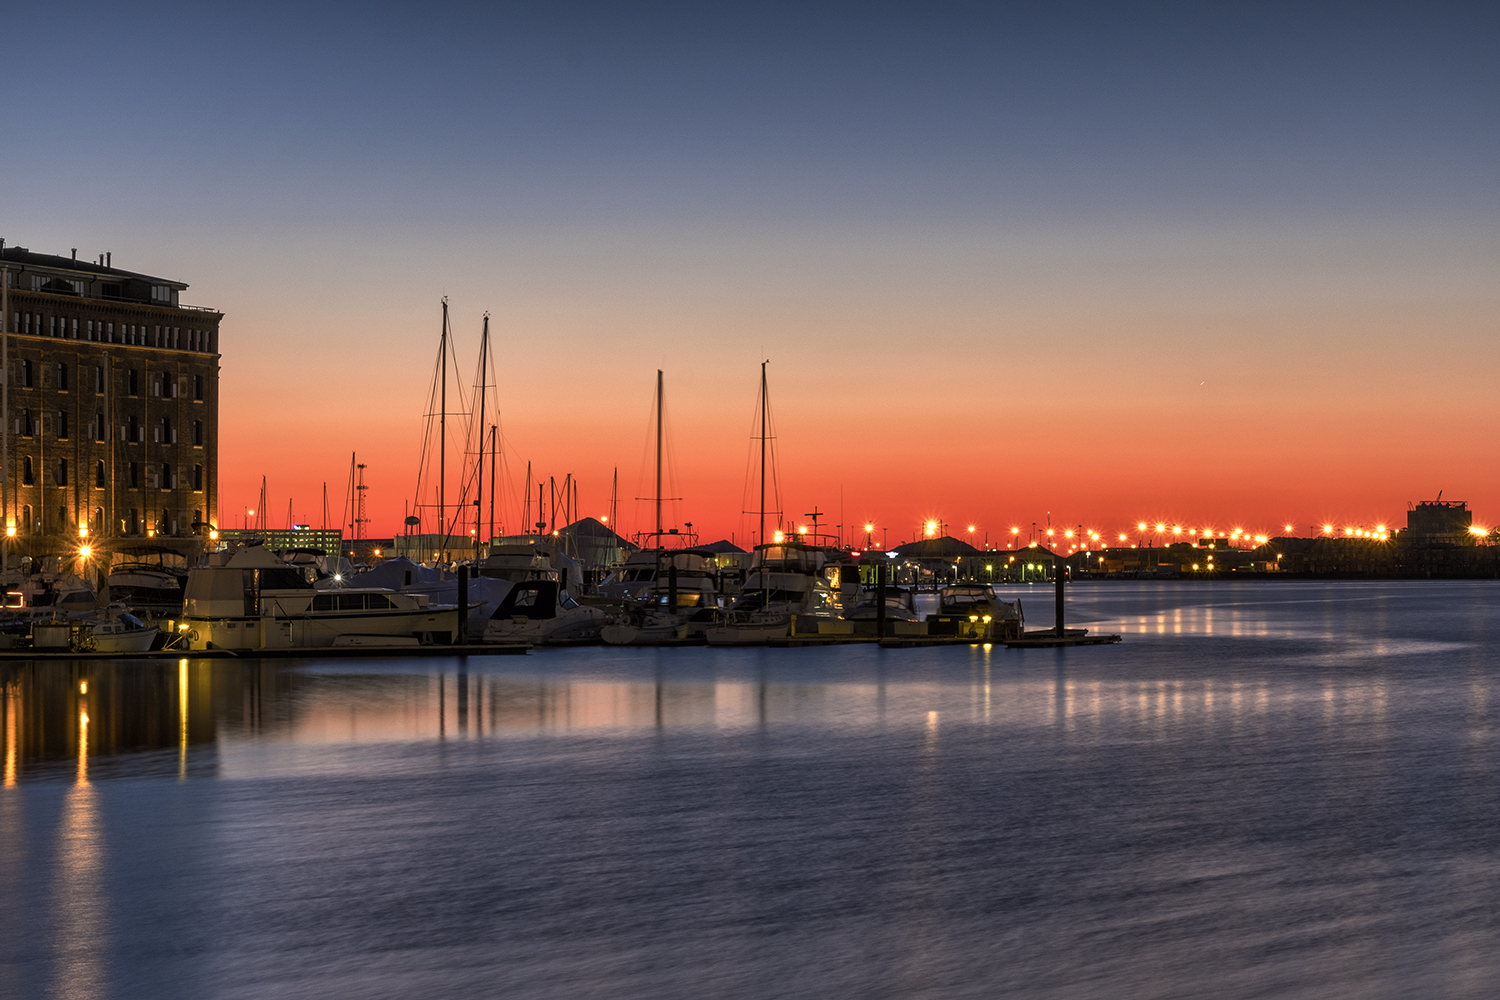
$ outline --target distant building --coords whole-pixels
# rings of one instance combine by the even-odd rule
[[[1409,508],[1407,516],[1407,528],[1400,536],[1400,541],[1406,544],[1427,545],[1473,545],[1476,540],[1470,531],[1473,525],[1473,519],[1465,501],[1442,501],[1440,492],[1438,499],[1419,502]]]
[[[220,311],[180,303],[184,283],[113,268],[108,254],[94,261],[36,253],[0,243],[5,303],[3,321],[9,355],[8,436],[2,517],[22,548],[45,551],[60,541],[76,542],[85,527],[91,539],[143,537],[192,539],[218,522],[217,459]]]

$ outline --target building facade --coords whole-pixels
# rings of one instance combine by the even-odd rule
[[[218,520],[217,468],[220,312],[179,303],[183,283],[113,268],[108,255],[92,263],[0,245],[0,279],[4,284],[4,352],[7,356],[4,438],[3,516],[9,537],[41,552],[63,540],[129,538],[188,539],[204,535]]]

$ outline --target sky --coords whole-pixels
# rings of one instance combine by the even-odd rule
[[[669,522],[743,543],[756,522],[755,410],[761,361],[767,361],[782,510],[790,523],[873,524],[891,545],[932,520],[995,542],[1034,522],[1122,531],[1140,520],[1282,533],[1284,525],[1403,523],[1409,501],[1466,498],[1481,524],[1500,520],[1500,408],[1495,405],[1500,336],[1500,9],[1476,4],[649,4],[75,4],[31,16],[6,49],[0,237],[41,252],[112,253],[115,265],[189,283],[184,301],[222,309],[221,525],[237,525],[267,479],[269,524],[322,523],[322,487],[339,522],[353,453],[367,466],[369,535],[399,533],[417,496],[444,296],[450,303],[458,384],[474,384],[480,327],[489,314],[504,462],[497,530],[518,530],[523,475],[577,479],[580,513],[605,515],[617,471],[618,527],[649,530],[654,373],[665,372]],[[461,493],[462,445],[454,443],[448,494]]]

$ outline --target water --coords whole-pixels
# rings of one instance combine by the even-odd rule
[[[567,650],[457,662],[453,659],[2,664],[5,762],[0,811],[0,996],[9,997],[1436,997],[1491,997],[1500,978],[1500,756],[1496,738],[1496,583],[1098,584],[1073,589],[1070,622],[1125,632],[1123,645],[1074,649]],[[1023,591],[1035,626],[1051,593]]]

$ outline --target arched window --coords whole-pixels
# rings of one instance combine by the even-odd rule
[[[35,481],[35,473],[33,456],[23,456],[22,481],[23,485],[33,485]]]

